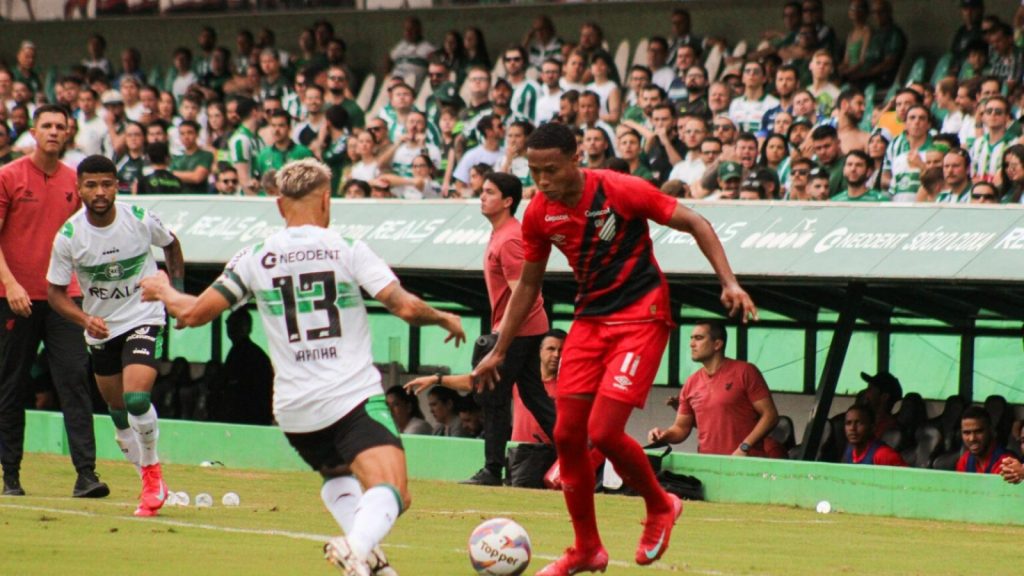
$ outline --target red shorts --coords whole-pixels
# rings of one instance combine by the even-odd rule
[[[670,334],[670,327],[663,322],[642,322],[610,325],[598,322],[577,319],[573,323],[563,347],[557,383],[557,395],[601,395],[639,408],[643,407],[658,370]]]

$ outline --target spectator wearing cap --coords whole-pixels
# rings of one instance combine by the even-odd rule
[[[890,201],[888,194],[880,190],[867,188],[867,182],[873,168],[873,161],[867,153],[860,150],[854,150],[847,155],[844,162],[843,177],[847,184],[847,188],[831,198],[832,201],[841,202],[886,202]]]
[[[816,160],[820,167],[829,172],[830,176],[830,196],[834,196],[844,189],[846,183],[843,175],[845,163],[836,129],[827,125],[820,125],[811,132],[811,139]]]
[[[953,148],[944,155],[942,167],[944,187],[936,198],[936,203],[966,203],[970,201],[970,180],[969,176],[970,160],[969,154],[961,148]]]
[[[787,138],[790,144],[791,150],[798,152],[811,145],[810,135],[813,128],[812,122],[807,118],[803,116],[794,116],[792,121],[786,133]]]
[[[558,116],[560,109],[560,100],[564,92],[561,86],[560,81],[562,70],[562,65],[560,61],[550,57],[540,65],[540,84],[535,115],[537,125],[544,124]]]
[[[427,72],[428,64],[428,58],[435,52],[435,47],[425,40],[421,21],[415,17],[409,17],[403,23],[403,38],[391,50],[388,57],[388,70],[392,73],[403,77],[414,86],[419,86]]]
[[[536,122],[536,108],[540,87],[536,82],[526,77],[527,59],[527,50],[520,45],[514,45],[507,48],[504,52],[503,57],[506,73],[506,79],[512,88],[512,92],[510,104],[511,109],[528,120],[532,123]]]
[[[37,94],[41,92],[43,88],[43,84],[35,68],[36,58],[36,45],[31,41],[25,40],[21,42],[18,52],[16,55],[16,65],[10,69],[12,76],[14,82],[21,82],[26,84],[32,92]]]
[[[103,155],[111,158],[125,151],[124,129],[127,121],[123,99],[120,92],[111,89],[103,93],[101,97],[101,102],[106,113],[103,117],[107,128],[107,135],[103,145]]]
[[[709,199],[736,199],[738,196],[740,184],[742,180],[742,167],[738,162],[728,161],[721,161],[718,167],[718,188]]]
[[[729,105],[729,116],[736,124],[740,130],[755,133],[761,130],[761,122],[766,112],[780,105],[778,99],[768,94],[765,88],[766,81],[764,65],[756,61],[749,61],[743,64],[743,94],[732,101]]]
[[[906,461],[897,452],[876,437],[874,432],[875,418],[873,410],[869,406],[855,404],[846,411],[844,422],[844,428],[847,445],[841,461],[846,464],[877,465],[907,467]]]
[[[805,197],[806,200],[815,201],[826,201],[830,199],[831,195],[829,186],[831,178],[829,171],[819,166],[815,166],[809,172]]]
[[[982,0],[960,0],[960,15],[962,24],[957,30],[953,38],[951,49],[956,65],[961,65],[967,56],[967,49],[972,43],[985,41],[981,28],[982,20],[984,13],[984,5]]]
[[[971,406],[963,411],[961,418],[961,435],[965,450],[956,464],[956,471],[962,473],[997,474],[1003,474],[1003,462],[1006,457],[1014,458],[1003,446],[999,446],[989,413],[982,406]]]
[[[863,402],[873,410],[875,417],[874,433],[876,438],[880,438],[887,432],[898,428],[898,422],[892,413],[893,407],[903,398],[903,391],[899,380],[891,373],[883,371],[873,375],[861,372],[861,377],[867,384],[863,397]]]

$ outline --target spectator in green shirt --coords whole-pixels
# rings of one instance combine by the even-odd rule
[[[212,152],[199,148],[198,144],[199,124],[191,120],[184,120],[178,127],[178,136],[185,153],[173,157],[170,164],[170,170],[182,183],[182,192],[193,194],[205,194],[209,192],[209,177],[214,159]]]
[[[169,151],[167,142],[155,142],[147,145],[146,150],[152,172],[144,176],[138,181],[136,194],[180,194],[183,190],[181,180],[168,170]]]
[[[653,175],[641,159],[641,139],[640,135],[637,131],[630,129],[626,129],[618,136],[618,150],[620,158],[626,162],[629,166],[629,173],[634,176],[640,177],[649,182],[656,183]]]
[[[261,151],[256,161],[256,174],[263,174],[271,170],[280,170],[287,162],[313,157],[312,152],[307,148],[293,141],[291,137],[291,116],[283,110],[276,110],[270,114],[269,122],[273,137],[273,144]]]
[[[847,183],[847,189],[830,198],[834,202],[887,202],[892,200],[886,192],[879,190],[871,190],[866,186],[873,169],[874,161],[866,152],[859,150],[853,150],[846,156],[844,164],[843,175]]]

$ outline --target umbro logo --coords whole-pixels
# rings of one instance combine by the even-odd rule
[[[618,375],[613,378],[614,383],[613,387],[623,390],[628,389],[632,385],[632,381],[627,376],[623,375]]]

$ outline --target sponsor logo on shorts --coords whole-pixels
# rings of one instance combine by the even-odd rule
[[[549,214],[544,217],[545,222],[553,223],[554,222],[566,221],[570,219],[568,214],[557,214],[553,215]]]
[[[632,352],[626,354],[620,367],[621,374],[614,377],[613,380],[614,382],[613,387],[623,390],[627,389],[633,384],[630,377],[635,377],[642,357]]]
[[[156,338],[147,334],[142,334],[136,333],[128,336],[125,340],[126,342],[136,340],[142,340],[150,342],[155,342]]]

